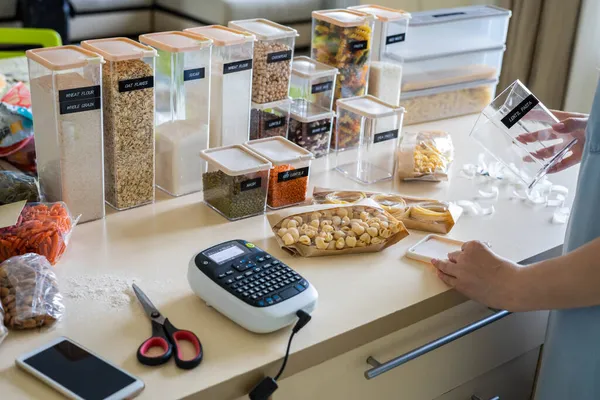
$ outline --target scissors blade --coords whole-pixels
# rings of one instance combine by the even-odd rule
[[[151,319],[155,319],[161,316],[161,315],[157,308],[153,304],[150,300],[140,288],[134,283],[132,286],[135,294],[142,305],[145,312]]]

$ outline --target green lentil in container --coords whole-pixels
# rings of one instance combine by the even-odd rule
[[[239,219],[264,213],[266,207],[266,203],[268,182],[268,171],[261,171],[253,173],[235,176],[231,176],[219,170],[212,172],[203,173],[203,184],[204,200],[207,204],[227,218],[231,220]]]

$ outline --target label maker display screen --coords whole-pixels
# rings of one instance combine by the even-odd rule
[[[227,261],[237,257],[245,253],[245,250],[238,246],[234,244],[223,248],[217,249],[209,254],[206,254],[210,259],[218,264],[222,264]]]

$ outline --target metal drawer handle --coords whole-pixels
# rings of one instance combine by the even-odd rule
[[[369,365],[374,367],[364,372],[365,379],[369,380],[374,378],[397,367],[454,341],[464,336],[482,328],[511,314],[509,311],[502,310],[471,324],[464,327],[452,333],[437,339],[411,351],[395,358],[382,364],[374,358],[370,356],[366,360]]]

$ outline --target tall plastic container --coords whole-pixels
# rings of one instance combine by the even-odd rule
[[[156,50],[126,38],[108,38],[81,42],[82,47],[102,55],[107,62],[103,66],[102,73],[105,173],[105,198],[107,203],[118,210],[126,209],[152,203],[155,195],[154,180],[155,142],[154,119],[155,115],[154,76]]]
[[[29,50],[26,53],[28,60],[33,112],[38,173],[42,191],[49,202],[64,201],[75,216],[81,214],[80,223],[102,218],[105,214],[104,199],[102,97],[101,91],[102,79],[101,71],[103,60],[101,56],[76,46],[57,47]]]
[[[211,67],[210,123],[209,147],[211,148],[245,143],[249,138],[250,107],[252,91],[252,77],[254,36],[245,32],[217,25],[199,27],[186,29],[185,31],[202,35],[213,40]]]
[[[371,95],[339,100],[338,104],[336,124],[337,138],[341,137],[349,131],[359,136],[360,140],[357,148],[351,151],[336,151],[336,169],[351,179],[364,184],[370,184],[393,177],[395,159],[394,155],[399,143],[403,120],[404,108],[390,105]]]
[[[333,102],[333,97],[336,77],[338,73],[337,68],[318,62],[306,56],[301,56],[293,58],[290,92],[291,99],[301,99],[308,103],[314,104],[326,110],[331,110]]]
[[[296,38],[298,34],[296,30],[265,19],[250,19],[246,20],[229,21],[228,27],[254,34],[257,40],[254,44],[252,102],[260,104],[275,102],[287,99],[290,86],[290,80],[291,66]]]
[[[205,164],[199,156],[200,152],[208,148],[209,127],[211,52],[212,40],[202,36],[185,32],[164,32],[142,35],[139,41],[156,49],[159,56],[157,64],[155,85],[156,95],[156,186],[173,196],[183,195],[201,190],[203,169]]]

